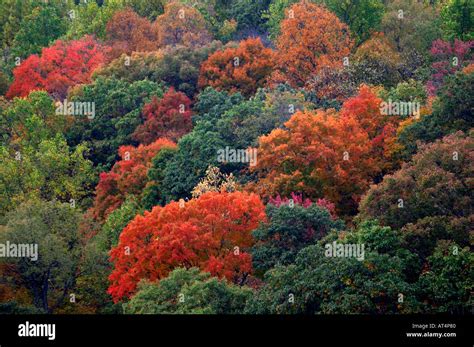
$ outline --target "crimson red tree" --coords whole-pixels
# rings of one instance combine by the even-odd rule
[[[154,97],[151,102],[145,105],[143,109],[143,113],[146,119],[145,123],[138,126],[133,134],[133,138],[143,144],[148,144],[159,138],[167,138],[171,140],[176,141],[191,130],[192,126],[192,121],[191,100],[183,93],[174,91],[174,88],[170,88],[163,96],[161,100]]]
[[[25,97],[33,90],[38,90],[43,89],[47,91],[56,99],[62,99],[66,97],[68,88],[77,84],[89,83],[91,74],[93,70],[105,62],[108,49],[102,46],[89,35],[79,40],[68,42],[58,40],[51,47],[43,48],[41,56],[33,55],[28,58],[13,70],[14,80],[7,93],[7,98],[12,98],[16,96]]]
[[[174,143],[167,139],[159,139],[147,146],[141,145],[137,147],[129,146],[123,146],[119,148],[119,154],[122,160],[116,162],[110,172],[102,172],[96,190],[96,197],[92,211],[94,218],[100,221],[104,220],[110,213],[121,205],[128,194],[137,195],[141,193],[146,184],[147,174],[152,158],[163,148],[168,147],[175,147]]]
[[[257,195],[240,192],[208,192],[186,203],[172,202],[164,207],[155,206],[151,212],[145,212],[144,216],[137,216],[121,233],[118,246],[111,251],[111,258],[115,268],[110,276],[111,284],[108,291],[116,302],[133,294],[136,290],[138,282],[142,279],[155,281],[165,277],[174,269],[180,267],[198,267],[218,277],[223,277],[240,284],[251,271],[251,257],[246,251],[254,242],[251,232],[265,219],[264,205]]]

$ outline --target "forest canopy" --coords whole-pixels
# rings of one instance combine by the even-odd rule
[[[0,313],[253,314],[372,314],[466,313],[472,308],[473,255],[470,250],[474,227],[473,191],[474,179],[474,3],[469,0],[418,1],[414,0],[269,0],[253,1],[193,0],[3,0],[0,4],[0,248]],[[17,245],[30,245],[37,256],[15,252]]]

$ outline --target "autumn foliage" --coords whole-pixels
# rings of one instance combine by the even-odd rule
[[[266,82],[274,67],[275,55],[272,49],[265,47],[259,38],[250,38],[243,41],[235,48],[230,47],[212,54],[202,65],[199,80],[199,87],[210,86],[219,90],[226,90],[232,92],[240,92],[246,96],[254,94],[257,88],[265,86]]]
[[[158,17],[154,23],[154,30],[157,36],[157,42],[160,47],[181,45],[186,46],[203,46],[211,41],[212,37],[208,30],[206,22],[198,10],[192,7],[173,1],[166,4],[164,13]]]
[[[471,192],[474,154],[474,139],[461,132],[456,132],[430,144],[422,145],[417,154],[399,170],[392,174],[384,177],[383,181],[369,190],[360,203],[360,217],[367,219],[377,219],[380,223],[396,228],[420,228],[422,232],[426,232],[427,221],[433,222],[436,218],[447,220],[452,224],[453,231],[465,228],[466,238],[472,228],[474,217],[472,213],[472,196]],[[441,225],[438,220],[435,226],[441,230]]]
[[[105,219],[110,213],[121,205],[128,194],[140,194],[145,186],[147,174],[152,158],[163,148],[170,148],[176,147],[174,143],[167,139],[159,139],[148,145],[141,145],[137,147],[129,146],[122,146],[118,149],[121,160],[117,161],[110,172],[101,172],[99,182],[96,188],[96,197],[92,211],[94,218],[101,221]]]
[[[368,87],[362,84],[357,95],[348,99],[344,102],[340,113],[342,122],[349,119],[355,119],[367,134],[369,141],[370,150],[373,158],[376,161],[378,169],[382,172],[391,169],[393,164],[391,156],[395,138],[396,130],[400,121],[399,116],[382,114],[381,107],[383,100],[377,96],[375,90]]]
[[[167,138],[173,141],[177,141],[181,137],[190,131],[192,127],[192,119],[191,100],[183,93],[174,91],[174,88],[171,88],[164,94],[162,99],[158,100],[155,96],[150,103],[146,104],[143,108],[143,114],[146,120],[143,124],[139,125],[133,134],[133,138],[143,144],[148,144],[160,138]]]
[[[427,84],[427,88],[430,95],[435,95],[437,91],[443,84],[446,76],[454,74],[456,71],[461,70],[473,62],[472,50],[474,46],[474,41],[470,41],[464,42],[456,39],[453,43],[447,41],[439,40],[434,41],[431,48],[430,53],[433,59],[432,68],[433,73]]]
[[[468,313],[472,305],[472,259],[474,144],[474,72],[471,0],[0,0],[0,314],[420,314]],[[39,254],[11,256],[2,253],[25,253],[14,245],[38,245]]]
[[[371,180],[388,165],[387,150],[396,132],[397,117],[381,116],[379,108],[381,101],[368,86],[362,86],[358,95],[347,100],[339,113],[333,110],[301,111],[294,114],[290,120],[285,123],[285,129],[275,129],[269,135],[260,137],[258,153],[258,163],[254,170],[259,174],[260,180],[257,185],[257,190],[265,195],[271,196],[279,193],[287,196],[293,192],[302,192],[311,199],[326,198],[335,203],[339,212],[346,214],[354,211],[362,193],[368,188]]]
[[[214,275],[239,283],[251,272],[251,256],[245,251],[254,243],[251,233],[265,217],[264,206],[258,195],[239,192],[227,193],[209,192],[187,202],[172,202],[164,207],[158,206],[154,207],[151,212],[145,212],[144,216],[137,216],[122,232],[118,246],[111,251],[111,258],[115,267],[110,277],[111,284],[108,291],[113,297],[117,301],[134,293],[140,280],[145,279],[155,281],[165,277],[176,267],[198,267]]]
[[[389,40],[385,37],[383,33],[373,33],[371,37],[366,41],[360,45],[354,55],[355,60],[359,62],[364,60],[368,61],[373,60],[384,61],[388,65],[395,65],[401,62],[401,58],[399,54]]]
[[[58,40],[51,47],[43,48],[41,56],[32,55],[24,61],[13,72],[14,80],[7,93],[7,97],[10,98],[17,96],[23,97],[28,95],[33,90],[46,90],[56,99],[64,98],[67,94],[68,88],[75,85],[90,82],[91,73],[104,62],[107,49],[103,47],[90,36],[87,36],[79,40],[68,42]]]
[[[106,30],[106,35],[108,43],[112,48],[110,55],[111,58],[116,58],[124,53],[129,55],[133,52],[144,52],[156,50],[158,47],[156,33],[151,23],[146,18],[142,18],[131,9],[127,9],[116,12],[110,21],[108,22]]]
[[[305,87],[312,76],[327,68],[338,68],[343,66],[343,58],[349,56],[353,45],[348,26],[340,21],[335,15],[323,7],[306,2],[298,2],[285,11],[285,18],[281,23],[281,34],[278,38],[277,43],[278,54],[276,56],[277,69],[273,76],[273,82],[286,82],[295,87]]]

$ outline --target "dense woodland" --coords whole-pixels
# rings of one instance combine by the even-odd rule
[[[0,247],[0,313],[191,314],[347,314],[468,313],[472,307],[473,257],[470,248],[474,227],[474,60],[473,0],[173,0],[0,0]],[[38,259],[6,255],[6,244],[38,244]],[[364,245],[363,258],[339,254],[327,255],[328,245]]]

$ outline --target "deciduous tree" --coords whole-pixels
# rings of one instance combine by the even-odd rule
[[[400,82],[402,77],[398,70],[402,60],[392,43],[385,37],[383,33],[374,33],[371,37],[360,45],[354,55],[356,80],[363,81],[367,84],[393,86]]]
[[[266,213],[268,217],[268,222],[260,224],[262,225],[252,233],[256,239],[256,244],[252,249],[252,260],[255,269],[263,273],[270,269],[276,265],[288,265],[294,262],[298,252],[305,247],[314,244],[329,233],[333,229],[339,230],[342,229],[343,223],[333,220],[328,210],[310,202],[310,205],[305,207],[294,201],[290,203],[277,206],[271,204],[267,204]]]
[[[116,162],[110,172],[102,172],[96,190],[96,198],[94,202],[93,214],[96,219],[102,221],[114,210],[124,202],[127,195],[139,195],[146,184],[147,173],[150,166],[152,158],[157,155],[162,148],[172,148],[176,145],[172,141],[165,139],[159,139],[148,145],[141,145],[137,147],[129,146],[122,146],[118,149],[121,160]]]
[[[33,55],[22,62],[21,65],[14,69],[14,80],[7,93],[7,98],[12,98],[16,96],[25,97],[33,90],[43,89],[47,91],[56,99],[61,99],[66,97],[69,88],[78,84],[90,82],[90,77],[93,70],[105,62],[105,55],[107,51],[91,37],[87,36],[80,40],[68,42],[58,40],[51,47],[43,48],[41,56]]]
[[[265,85],[274,65],[275,55],[272,49],[265,48],[259,38],[250,38],[240,42],[237,48],[230,47],[212,54],[202,65],[199,80],[200,87],[210,86],[218,90],[226,90],[230,92],[240,92],[247,97],[254,94],[257,89]]]
[[[439,12],[436,7],[427,3],[414,0],[394,0],[388,4],[381,23],[381,30],[392,43],[399,53],[406,53],[413,51],[426,56],[433,41],[441,37],[440,22]]]
[[[334,14],[323,7],[309,3],[304,0],[286,9],[285,18],[281,23],[281,33],[276,44],[278,52],[276,58],[277,70],[272,78],[277,82],[286,82],[295,87],[306,87],[308,80],[324,68],[335,68],[343,66],[343,58],[348,57],[353,45],[348,26],[340,21]]]
[[[176,1],[172,1],[165,5],[164,13],[158,17],[154,23],[154,28],[157,35],[157,41],[160,47],[181,45],[188,46],[202,46],[212,41],[212,36],[208,30],[208,25],[199,11],[189,5],[181,4]]]
[[[60,9],[49,4],[43,4],[45,5],[34,8],[32,12],[22,20],[21,24],[12,44],[12,56],[24,59],[28,58],[29,55],[41,53],[42,48],[47,46],[66,32],[66,21],[62,18]]]
[[[192,126],[192,119],[191,100],[184,94],[180,92],[176,92],[174,88],[170,88],[159,101],[155,96],[150,103],[143,106],[143,114],[146,121],[137,127],[132,135],[133,138],[141,143],[146,145],[160,138],[166,138],[176,142],[180,138],[191,130]]]
[[[143,283],[139,286],[139,290],[125,306],[124,312],[127,314],[238,314],[242,313],[247,300],[252,294],[252,290],[246,287],[238,286],[229,283],[224,279],[219,279],[215,277],[211,277],[209,273],[200,272],[199,268],[178,268],[170,273],[169,276],[161,280],[157,283]]]
[[[474,46],[474,41],[465,42],[455,39],[453,43],[447,41],[437,40],[433,42],[430,52],[434,61],[432,64],[432,68],[433,72],[430,79],[427,84],[427,88],[430,95],[435,95],[437,91],[443,84],[446,76],[451,75],[473,62],[473,57],[472,49]]]
[[[380,24],[384,11],[384,6],[382,2],[378,0],[341,1],[335,0],[324,0],[324,4],[333,12],[338,16],[340,20],[349,25],[351,31],[355,36],[358,43],[362,42],[370,36],[371,32],[377,30]]]
[[[472,145],[473,141],[471,137],[459,132],[432,143],[422,146],[412,160],[392,175],[387,175],[380,184],[371,188],[362,200],[360,206],[360,218],[376,218],[384,225],[388,225],[395,228],[401,228],[409,223],[415,224],[423,218],[436,216],[467,217],[472,214],[472,197],[469,191],[469,182],[472,176],[474,151]]]
[[[474,5],[469,0],[450,0],[443,4],[441,12],[443,35],[445,39],[450,40],[456,39],[465,40],[465,41],[474,39],[474,25],[473,21]]]
[[[119,57],[124,53],[128,55],[136,51],[141,52],[152,51],[158,48],[156,32],[153,28],[152,23],[145,18],[139,16],[132,10],[129,8],[116,12],[107,24],[106,35],[108,43],[112,46],[110,57],[115,58]]]
[[[359,197],[368,187],[371,181],[378,175],[391,167],[391,160],[385,151],[394,138],[398,121],[396,117],[381,114],[380,106],[382,101],[366,86],[362,86],[358,95],[347,100],[338,114],[335,110],[297,112],[285,124],[285,129],[274,129],[269,135],[260,137],[257,166],[253,169],[261,179],[256,183],[256,189],[265,195],[274,195],[278,193],[285,195],[295,192],[301,192],[314,200],[325,197],[336,204],[338,211],[345,215],[354,213]],[[250,189],[255,186],[250,184]]]
[[[361,226],[357,233],[360,237],[365,239],[364,259],[358,260],[354,257],[330,257],[326,255],[325,242],[333,242],[334,238],[322,240],[319,244],[306,247],[299,252],[294,263],[286,266],[277,266],[266,273],[265,278],[265,284],[247,303],[245,312],[252,314],[347,314],[356,313],[377,314],[400,313],[415,313],[420,311],[420,304],[415,295],[415,290],[405,277],[404,273],[407,267],[409,256],[393,255],[393,249],[399,242],[397,238],[392,236],[394,231],[369,224]],[[369,233],[373,235],[383,234],[386,238],[374,237],[364,237]],[[343,244],[351,241],[336,238],[336,242]],[[403,304],[399,303],[399,293],[403,293]],[[384,243],[385,247],[380,247],[380,243]]]
[[[474,91],[474,73],[467,71],[466,73],[460,72],[447,77],[443,86],[438,92],[438,96],[433,102],[432,111],[424,115],[419,119],[415,119],[405,126],[401,127],[398,131],[397,142],[401,147],[399,150],[401,157],[406,160],[416,153],[419,143],[428,143],[447,135],[460,130],[468,133],[474,125],[474,120],[472,116],[473,103],[473,99],[469,97]]]
[[[78,227],[80,219],[80,213],[68,204],[34,200],[26,202],[10,213],[7,218],[8,222],[3,226],[0,235],[2,244],[8,241],[13,244],[37,245],[36,261],[26,257],[2,258],[2,262],[8,262],[14,265],[20,281],[29,289],[33,296],[34,305],[44,313],[51,313],[64,305],[74,285],[81,253],[81,246],[79,242]]]
[[[71,149],[62,136],[58,134],[52,138],[46,137],[32,143],[26,143],[18,147],[0,146],[0,157],[3,164],[0,168],[0,191],[2,198],[0,205],[0,215],[13,209],[21,203],[31,199],[41,199],[46,201],[57,200],[62,202],[73,203],[77,206],[83,207],[87,205],[91,187],[93,183],[92,163],[84,158],[87,147],[81,144]],[[46,126],[38,117],[32,116],[28,125],[36,129],[41,129]]]
[[[131,136],[134,131],[144,120],[142,116],[142,107],[155,96],[161,98],[164,93],[160,84],[147,80],[142,80],[130,82],[115,78],[108,78],[98,77],[93,83],[79,86],[70,91],[67,101],[78,102],[94,102],[95,116],[90,118],[82,115],[75,116],[75,121],[66,134],[69,143],[75,145],[85,142],[90,143],[91,150],[88,157],[102,170],[109,170],[118,158],[117,151],[121,145],[136,145]]]
[[[179,267],[197,267],[212,274],[213,276],[224,277],[233,282],[242,284],[247,276],[252,271],[251,260],[248,250],[253,244],[252,232],[265,217],[264,207],[258,196],[241,192],[225,193],[209,192],[187,202],[173,202],[163,207],[157,206],[142,216],[137,216],[122,232],[118,246],[111,251],[114,270],[110,277],[111,284],[109,290],[116,302],[136,292],[138,282],[142,279],[153,281],[160,280],[168,276],[170,272]]]

